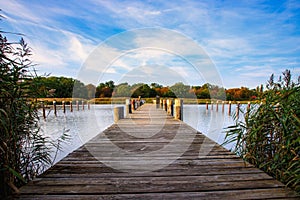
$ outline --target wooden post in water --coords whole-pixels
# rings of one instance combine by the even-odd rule
[[[206,110],[208,110],[208,101],[206,101]]]
[[[164,100],[162,99],[160,99],[160,108],[163,109],[163,107],[164,103],[163,105]]]
[[[251,102],[249,100],[247,107],[247,114],[250,110],[251,106]]]
[[[165,111],[167,112],[167,99],[164,99],[163,102],[164,106],[163,106]]]
[[[174,116],[174,101],[175,100],[171,99],[171,116]]]
[[[82,100],[82,110],[84,110],[84,100]]]
[[[42,101],[42,106],[43,118],[46,119],[45,106],[44,101]]]
[[[167,113],[168,115],[172,115],[172,100],[171,99],[167,99]]]
[[[76,103],[77,111],[79,111],[79,101],[77,99]]]
[[[116,124],[119,120],[124,118],[124,111],[123,107],[115,107],[114,110],[114,121]]]
[[[211,110],[213,110],[213,101],[211,101]]]
[[[53,103],[54,115],[57,116],[56,102],[57,101],[53,101]]]
[[[224,101],[222,101],[222,113],[224,113]]]
[[[240,102],[238,102],[236,109],[236,115],[238,119],[239,117],[239,112],[240,106]]]
[[[65,101],[62,101],[63,113],[65,113],[66,112]]]
[[[73,108],[72,101],[70,101],[70,112],[73,112]]]
[[[216,112],[218,112],[218,99],[216,102]]]
[[[132,113],[135,109],[135,100],[133,98],[131,101],[131,107]]]
[[[160,97],[158,96],[156,96],[156,107],[158,110],[160,103]]]
[[[228,115],[231,115],[231,101],[229,101],[228,110]]]
[[[175,110],[174,117],[176,119],[182,120],[183,118],[183,100],[181,99],[175,99],[175,107],[174,112]]]
[[[125,117],[129,117],[129,113],[132,113],[131,108],[131,104],[130,99],[126,99],[125,104]]]
[[[88,106],[88,110],[90,110],[90,101],[87,102]]]

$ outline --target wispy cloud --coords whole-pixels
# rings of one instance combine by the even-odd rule
[[[90,75],[94,72],[102,73],[109,78],[116,79],[126,73],[141,66],[165,65],[171,67],[184,76],[188,76],[191,82],[198,83],[205,80],[200,78],[194,78],[192,71],[180,59],[192,59],[193,55],[199,54],[199,49],[187,45],[187,40],[191,39],[203,47],[202,54],[207,53],[213,63],[207,59],[197,60],[198,64],[202,66],[205,72],[205,66],[211,66],[214,62],[217,70],[221,75],[227,87],[246,85],[253,86],[260,84],[272,73],[281,71],[286,68],[292,68],[295,73],[299,73],[300,37],[300,3],[296,0],[290,0],[271,2],[257,0],[249,1],[212,1],[208,0],[200,1],[193,0],[187,1],[158,1],[152,2],[137,0],[116,1],[94,0],[68,2],[62,1],[29,1],[12,0],[0,2],[0,6],[7,19],[3,20],[3,28],[8,30],[25,34],[25,38],[30,44],[34,52],[34,61],[39,64],[39,69],[44,72],[63,75],[76,76],[76,71],[80,70],[82,64],[90,70]],[[114,44],[102,45],[106,55],[101,57],[102,61],[97,61],[97,58],[90,60],[93,50],[102,42],[106,42],[108,37],[133,29],[140,29],[147,27],[162,27],[160,34],[152,33],[124,38]],[[165,34],[164,28],[174,30],[186,37],[180,38]],[[127,47],[126,39],[134,41]],[[105,67],[100,67],[99,62],[103,62]],[[146,46],[153,49],[142,49]]]

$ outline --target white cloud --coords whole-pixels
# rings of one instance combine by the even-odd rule
[[[22,19],[37,23],[41,22],[42,20],[41,18],[34,14],[36,12],[32,12],[32,10],[18,2],[14,0],[9,0],[11,1],[2,1],[0,2],[0,6],[4,13],[9,13],[7,14],[12,15]]]

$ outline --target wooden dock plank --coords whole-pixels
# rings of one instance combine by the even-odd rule
[[[156,109],[154,105],[144,105],[127,119],[122,120],[108,128],[87,143],[70,154],[44,173],[20,189],[20,194],[16,194],[13,198],[20,199],[184,199],[300,199],[296,193],[260,170],[249,164],[184,123],[169,116],[162,109]]]

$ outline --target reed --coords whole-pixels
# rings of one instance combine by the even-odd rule
[[[49,145],[47,145],[47,138],[43,137],[39,132],[38,122],[37,101],[33,100],[36,95],[31,91],[35,91],[34,86],[30,82],[33,76],[30,73],[31,62],[28,58],[30,51],[26,43],[21,39],[19,43],[9,43],[5,37],[0,34],[0,66],[0,128],[0,189],[0,199],[5,199],[13,192],[18,192],[18,188],[44,170],[51,162]],[[31,100],[27,99],[31,96]]]
[[[248,161],[298,192],[300,192],[300,106],[300,76],[296,84],[291,79],[291,73],[287,69],[283,74],[283,78],[280,77],[278,81],[274,83],[274,76],[272,75],[267,85],[268,90],[264,93],[263,102],[258,106],[253,106],[246,111],[240,111],[244,113],[244,120],[239,120],[235,115],[235,125],[228,127],[227,126],[225,144],[233,142],[237,142],[234,151]]]

